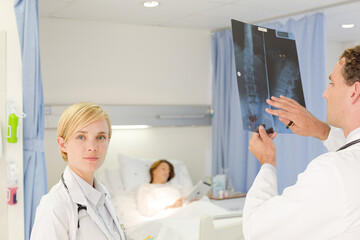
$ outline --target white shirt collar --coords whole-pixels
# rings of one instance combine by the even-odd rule
[[[346,139],[346,143],[348,143],[357,139],[360,139],[360,127],[355,129],[349,133]]]
[[[76,174],[69,168],[69,169],[71,173],[78,183],[83,193],[88,200],[89,201],[94,205],[96,206],[100,206],[104,204],[105,202],[105,198],[106,194],[101,186],[95,178],[94,179],[94,184],[95,188],[90,185],[83,179]]]

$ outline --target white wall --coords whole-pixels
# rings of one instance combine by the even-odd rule
[[[342,43],[333,41],[327,41],[326,44],[326,70],[327,76],[326,74],[327,80],[333,69],[340,56],[344,50],[343,45]]]
[[[14,11],[13,1],[2,1],[0,9],[0,31],[5,31],[6,36],[5,38],[6,46],[1,46],[0,57],[0,76],[0,126],[2,134],[0,137],[2,141],[3,155],[0,159],[0,239],[24,239],[24,207],[23,182],[22,174],[23,170],[23,158],[22,151],[23,147],[22,138],[22,122],[19,118],[18,139],[18,143],[7,143],[6,139],[7,129],[6,125],[8,114],[6,110],[6,105],[7,99],[11,99],[17,104],[17,111],[22,112],[22,78],[21,61],[19,40],[18,35]],[[15,205],[8,205],[6,201],[6,169],[8,160],[14,160],[18,168],[19,172],[18,178],[19,184],[17,194],[17,199],[18,203]],[[6,55],[6,62],[1,61],[5,59],[4,54]]]
[[[210,31],[178,29],[110,23],[40,18],[40,42],[45,104],[69,104],[81,101],[91,101],[101,104],[119,104],[142,105],[170,104],[179,105],[211,105],[211,54]],[[118,152],[136,157],[149,158],[171,158],[185,161],[192,177],[194,182],[211,172],[211,126],[205,127],[183,127],[177,128],[165,127],[140,130],[128,130],[116,131],[110,145],[106,166],[117,165],[116,156]],[[45,130],[45,150],[48,171],[49,187],[58,181],[65,165],[61,159],[56,142],[56,130]]]
[[[350,42],[343,42],[327,41],[326,44],[326,69],[327,77],[331,74],[334,67],[339,58],[346,48],[353,47],[360,44],[360,42],[354,42],[356,41]]]
[[[45,98],[45,103],[72,103],[85,100],[111,104],[209,104],[211,100],[210,75],[210,32],[197,30],[187,30],[96,22],[76,21],[40,18],[40,37],[42,64]]]

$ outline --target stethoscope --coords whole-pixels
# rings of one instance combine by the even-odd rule
[[[351,146],[360,142],[360,139],[357,139],[355,140],[351,142],[350,142],[347,144],[338,149],[337,151],[340,151],[345,149]]]
[[[78,217],[79,215],[79,212],[82,210],[87,210],[87,207],[80,204],[76,203],[78,207],[77,212],[78,212]],[[69,191],[64,179],[63,174],[61,176],[61,180],[64,186],[68,192],[69,194]],[[78,218],[78,220],[77,229],[81,228],[80,227],[80,221],[79,217]]]
[[[79,216],[79,212],[82,210],[87,210],[87,207],[80,204],[76,203],[78,207],[77,211]],[[68,192],[70,196],[70,194],[67,186],[65,183],[65,181],[63,175],[64,175],[62,172],[61,179],[61,180],[64,186]],[[124,232],[125,240],[127,239],[126,236],[125,232],[125,228],[123,224],[120,224],[123,231]],[[77,232],[80,227],[80,220],[78,216],[78,218],[77,230]]]

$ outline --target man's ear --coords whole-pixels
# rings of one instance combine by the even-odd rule
[[[64,139],[62,137],[58,137],[57,140],[59,146],[61,150],[62,151],[66,153],[67,151],[66,149],[66,145]]]
[[[351,94],[351,98],[352,102],[351,100],[352,104],[353,104],[360,101],[360,82],[355,82],[353,85],[353,90]]]

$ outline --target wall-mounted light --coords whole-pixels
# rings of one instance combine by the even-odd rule
[[[347,29],[352,28],[356,25],[354,24],[342,24],[341,27]]]
[[[109,115],[112,125],[112,129],[142,129],[150,127],[172,126],[207,126],[211,125],[211,118],[214,113],[209,110],[211,110],[210,106],[204,105],[102,105],[102,107]],[[45,107],[46,111],[45,118],[45,128],[50,129],[57,129],[57,124],[61,115],[69,106],[67,105],[49,105]]]
[[[159,2],[157,1],[147,1],[143,3],[143,6],[146,7],[150,8],[157,7],[159,6]]]
[[[148,125],[113,125],[110,127],[114,130],[120,130],[135,129],[145,129],[151,127]]]

